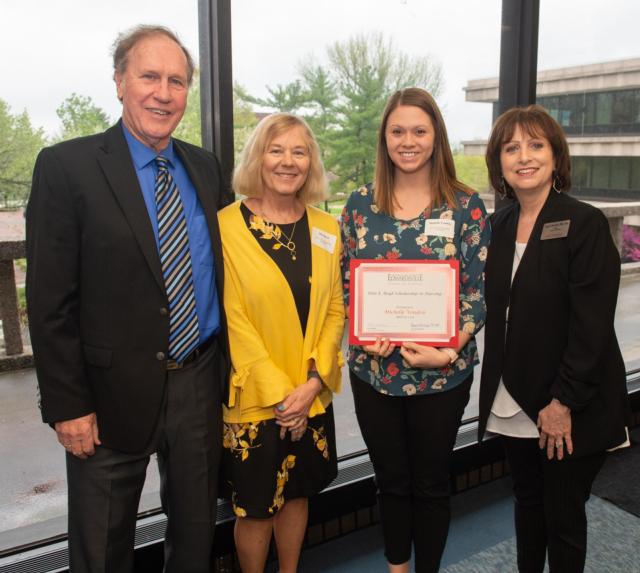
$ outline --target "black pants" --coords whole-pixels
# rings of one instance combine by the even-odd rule
[[[69,497],[69,540],[70,572],[75,573],[127,573],[133,571],[133,552],[137,510],[151,453],[157,454],[161,483],[161,501],[168,520],[165,542],[165,571],[172,573],[210,572],[211,551],[216,518],[218,469],[221,451],[221,409],[216,365],[217,349],[213,348],[183,369],[168,372],[164,400],[156,431],[147,450],[138,454],[124,453],[99,446],[94,456],[84,460],[67,453],[67,473]]]
[[[378,489],[378,497],[385,544],[385,556],[390,564],[400,564],[409,560],[414,545],[416,569],[418,573],[437,572],[446,542],[450,519],[450,460],[460,421],[469,398],[472,375],[454,389],[437,394],[407,397],[388,396],[378,392],[351,372],[350,376],[357,418],[374,467]]]
[[[587,525],[585,504],[589,499],[593,482],[603,464],[605,457],[605,452],[576,459],[566,458],[561,461],[547,459],[545,450],[539,450],[538,439],[502,437],[513,480],[515,525],[517,542],[518,567],[519,573],[541,573],[544,569],[547,549],[550,573],[580,573],[584,570],[587,541]]]

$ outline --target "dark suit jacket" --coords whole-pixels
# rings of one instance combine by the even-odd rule
[[[572,410],[572,433],[575,457],[597,452],[622,443],[626,437],[624,429],[628,414],[625,368],[614,330],[614,319],[620,276],[620,258],[611,237],[607,220],[599,210],[570,196],[552,191],[539,215],[512,284],[511,277],[519,210],[517,201],[498,211],[491,217],[492,239],[485,268],[487,315],[481,385],[479,435],[481,440],[501,375],[508,391],[535,423],[539,412],[554,396]],[[568,236],[564,238],[541,240],[544,223],[570,220]],[[507,329],[507,306],[509,313]]]
[[[102,134],[68,141],[43,150],[38,157],[27,212],[27,296],[29,323],[40,392],[43,420],[49,423],[76,418],[96,411],[101,442],[107,447],[127,452],[138,452],[145,448],[154,429],[164,392],[169,331],[168,306],[159,258],[152,228],[120,122]],[[223,204],[219,165],[212,154],[187,143],[174,140],[175,149],[189,174],[207,218],[214,257],[218,293],[223,293],[223,264],[216,212]],[[222,395],[226,395],[226,326],[221,308],[223,356],[219,379],[210,382],[222,386]]]

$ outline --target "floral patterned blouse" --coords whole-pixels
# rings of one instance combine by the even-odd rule
[[[446,204],[432,210],[427,209],[413,220],[402,220],[380,213],[373,200],[372,186],[363,186],[352,194],[343,209],[340,222],[343,245],[341,261],[345,303],[349,305],[349,264],[351,259],[431,259],[435,260],[458,259],[460,263],[459,303],[460,330],[473,335],[483,326],[486,313],[484,294],[484,268],[490,236],[490,229],[484,204],[477,194],[469,195],[459,191],[456,195],[458,209],[451,209]],[[388,358],[374,357],[364,352],[360,346],[350,345],[348,360],[350,369],[362,380],[369,383],[381,393],[398,396],[408,396],[435,393],[451,389],[465,380],[479,361],[476,342],[473,337],[463,349],[455,363],[441,369],[411,368],[403,359],[397,347]],[[455,223],[454,238],[424,235],[426,219],[453,219]]]

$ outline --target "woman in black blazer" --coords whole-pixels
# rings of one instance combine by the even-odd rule
[[[551,573],[583,572],[586,552],[586,523],[585,506],[594,480],[603,463],[606,451],[627,442],[625,423],[629,413],[624,364],[613,327],[620,275],[620,260],[604,215],[597,209],[566,195],[570,188],[570,161],[567,143],[561,127],[542,107],[534,105],[507,111],[496,120],[488,145],[486,159],[493,188],[515,200],[492,216],[492,240],[486,264],[486,289],[487,315],[480,399],[479,438],[491,433],[501,435],[513,480],[518,561],[519,572],[543,572],[547,549]]]

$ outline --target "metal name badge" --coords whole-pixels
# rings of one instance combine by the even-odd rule
[[[547,240],[554,239],[563,238],[567,237],[570,225],[570,220],[561,220],[563,221],[551,222],[544,224],[540,238],[540,240]]]

